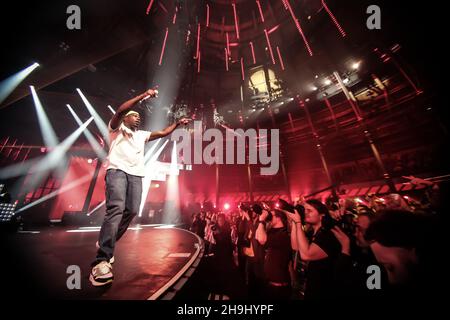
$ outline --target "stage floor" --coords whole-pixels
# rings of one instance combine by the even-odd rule
[[[171,283],[183,275],[198,257],[200,253],[201,241],[197,236],[185,230],[163,225],[135,225],[130,228],[116,246],[113,268],[115,278],[113,284],[102,287],[93,287],[89,280],[91,265],[96,253],[95,243],[98,237],[99,227],[89,227],[68,229],[60,227],[52,227],[34,232],[27,231],[2,235],[2,257],[1,268],[2,288],[3,292],[20,299],[37,298],[82,299],[158,299]],[[79,266],[81,273],[81,289],[69,289],[66,282],[73,272],[67,273],[69,266]]]

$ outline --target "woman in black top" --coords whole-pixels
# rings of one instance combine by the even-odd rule
[[[307,201],[304,205],[305,209],[305,222],[311,229],[312,233],[311,237],[307,237],[303,228],[300,214],[297,212],[294,214],[287,211],[284,211],[292,221],[293,225],[291,235],[291,244],[294,250],[298,250],[303,261],[307,261],[308,265],[306,279],[305,300],[318,300],[332,298],[335,291],[334,284],[334,274],[335,262],[340,252],[340,245],[331,231],[322,227],[322,217],[329,214],[327,207],[318,200],[312,199]]]

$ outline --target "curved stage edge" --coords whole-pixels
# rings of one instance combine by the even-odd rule
[[[112,284],[101,287],[93,287],[89,281],[91,265],[96,253],[95,243],[98,237],[99,227],[84,227],[69,229],[57,226],[37,231],[19,231],[15,233],[2,234],[2,252],[5,259],[1,266],[4,287],[10,298],[33,299],[130,300],[172,300],[189,279],[199,264],[204,252],[204,244],[202,239],[192,232],[169,225],[133,225],[116,245],[113,269],[115,279]]]

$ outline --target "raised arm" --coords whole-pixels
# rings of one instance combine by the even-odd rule
[[[295,226],[293,228],[297,229],[291,231],[295,233],[296,237],[290,239],[293,240],[297,240],[297,247],[300,254],[302,260],[309,261],[319,260],[328,257],[328,256],[319,246],[314,243],[310,244],[306,236],[302,226],[300,214],[295,209],[295,213],[287,212],[289,211],[282,210],[294,222]],[[295,248],[295,244],[292,244],[292,247]]]
[[[291,221],[291,231],[290,235],[291,241],[291,246],[294,251],[298,251],[299,250],[298,245],[298,238],[296,225],[295,221]]]
[[[110,123],[111,129],[115,130],[120,124],[120,122],[123,116],[138,102],[143,99],[147,97],[156,97],[158,91],[153,89],[149,89],[143,93],[123,103],[118,109],[115,114],[112,118]]]
[[[265,244],[267,241],[267,234],[265,228],[266,220],[268,216],[269,212],[267,210],[263,209],[263,211],[261,215],[259,217],[259,223],[256,230],[255,234],[255,238],[261,245],[265,245]]]
[[[192,119],[183,118],[162,130],[156,131],[152,131],[150,136],[148,140],[149,141],[164,137],[172,133],[179,125],[183,125],[188,124],[191,120]]]

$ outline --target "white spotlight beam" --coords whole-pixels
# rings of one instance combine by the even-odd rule
[[[65,153],[76,140],[83,131],[89,124],[93,120],[92,116],[79,128],[49,153],[45,156],[41,158],[28,160],[22,163],[9,166],[1,169],[0,172],[0,179],[7,179],[23,175],[27,173],[30,168],[33,173],[40,171],[45,171],[50,169],[58,165],[61,158],[64,157]]]
[[[32,71],[36,69],[39,65],[38,63],[33,63],[33,64],[19,72],[8,77],[0,82],[0,105],[17,87]]]
[[[147,172],[153,163],[154,163],[161,153],[168,141],[165,142],[165,143],[157,152],[152,158],[152,156],[157,146],[161,140],[161,138],[159,138],[146,153],[144,159],[145,167]],[[150,173],[144,177],[143,182],[143,189],[139,211],[139,215],[137,216],[141,217],[142,216],[142,212],[148,193],[152,181],[152,177]]]
[[[47,170],[52,168],[58,165],[59,161],[64,157],[67,151],[73,144],[78,138],[81,134],[92,121],[94,117],[91,117],[85,122],[76,130],[60,144],[55,148],[46,156],[39,163],[36,167],[32,169],[32,172],[39,172]]]
[[[155,141],[155,142],[152,146],[145,154],[144,159],[144,163],[146,164],[150,159],[150,158],[154,152],[154,151],[161,140],[161,138],[159,138],[159,139]]]
[[[157,159],[160,155],[164,149],[167,144],[168,144],[169,140],[166,140],[164,143],[158,150],[150,159],[146,165],[146,169],[147,173],[149,171],[148,169],[155,163]]]
[[[94,117],[91,117],[76,130],[60,144],[39,162],[36,166],[31,168],[30,174],[34,174],[32,182],[28,187],[29,190],[34,190],[41,182],[43,177],[52,169],[57,168],[57,173],[62,177],[63,172],[60,165],[65,157],[67,151],[73,144],[78,138],[81,134],[92,121]]]
[[[147,173],[143,180],[143,184],[141,202],[138,216],[141,217],[145,202],[146,198],[147,198],[151,183],[153,175],[152,168],[157,159],[164,149],[168,142],[168,140],[167,139],[164,143],[150,159],[145,165],[145,170]],[[156,147],[157,144],[156,144],[151,148]],[[146,154],[149,154],[151,150],[148,150],[150,151]],[[157,142],[159,143],[159,139]]]
[[[50,122],[35,90],[34,86],[30,86],[31,91],[36,110],[40,127],[44,142],[47,147],[55,147],[59,143],[53,128],[50,123]]]
[[[22,163],[18,163],[1,169],[0,172],[0,179],[5,179],[5,180],[10,178],[22,176],[26,174],[31,167],[32,167],[41,161],[42,161],[43,157],[39,157],[41,158],[36,158],[29,160],[27,160]]]
[[[179,204],[179,193],[178,174],[177,158],[176,145],[176,141],[174,141],[172,152],[169,177],[167,183],[166,195],[166,199],[164,207],[164,215],[163,223],[176,223],[180,217]]]
[[[87,128],[83,133],[88,141],[92,147],[97,156],[102,160],[103,160],[107,157],[106,153],[102,147],[93,136],[90,131]],[[72,115],[79,126],[82,126],[82,122],[73,109],[69,104],[65,105],[67,106]]]
[[[178,175],[179,173],[178,166],[177,162],[176,141],[173,141],[173,147],[171,157],[170,171],[170,175]]]
[[[107,126],[84,95],[81,91],[81,90],[77,88],[77,91],[81,97],[89,112],[92,115],[97,126],[103,136],[108,142],[109,145],[109,132]]]
[[[91,179],[91,176],[92,175],[88,174],[78,179],[73,181],[67,185],[53,192],[52,192],[25,206],[16,211],[16,214],[24,211],[32,207],[50,199],[55,197],[60,194],[70,190],[82,184]]]
[[[95,212],[99,209],[104,205],[105,205],[106,201],[105,200],[103,201],[93,209],[89,212],[88,211],[87,216],[89,216]]]

